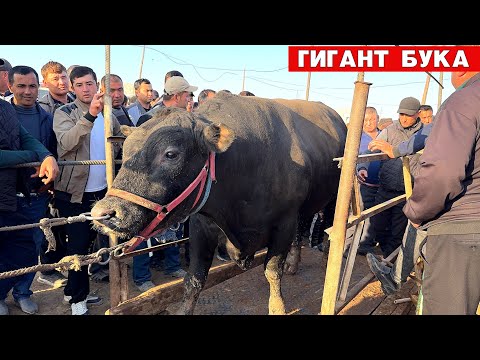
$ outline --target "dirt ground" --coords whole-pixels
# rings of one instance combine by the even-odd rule
[[[199,315],[268,315],[268,306],[269,288],[268,283],[263,273],[263,266],[260,265],[223,282],[204,291],[200,295],[194,314]],[[282,282],[282,291],[288,313],[294,315],[315,315],[320,312],[325,276],[325,271],[322,265],[323,252],[305,246],[302,250],[302,259],[297,274],[283,277]],[[413,286],[405,286],[402,293],[386,297],[381,291],[378,281],[373,281],[338,314],[343,315],[381,315],[388,314],[392,315],[413,314],[412,303],[396,305],[392,302],[396,299],[408,297],[413,290]],[[36,281],[37,275],[32,286],[33,298],[39,305],[39,315],[71,315],[70,305],[63,302],[63,288],[51,288]],[[91,315],[103,315],[110,308],[109,297],[109,282],[100,283],[90,280],[90,290],[102,298],[103,304],[88,307]],[[357,256],[350,284],[350,288],[362,279],[365,275],[370,274],[365,257]],[[152,281],[158,285],[169,282],[176,279],[165,275],[160,271],[152,269]],[[9,306],[11,315],[26,315],[19,308],[15,306],[10,295],[6,301]],[[129,269],[129,298],[139,295],[140,291],[134,286]],[[180,303],[172,303],[162,315],[174,314]],[[219,260],[215,259],[213,266],[222,264]],[[183,249],[181,249],[182,261],[184,261]],[[127,264],[131,264],[131,259],[127,259]],[[183,268],[187,270],[184,263]]]
[[[31,288],[33,292],[32,299],[39,305],[39,312],[35,315],[70,315],[71,311],[70,304],[63,302],[64,295],[63,291],[63,287],[56,288],[50,287],[37,281],[39,275],[37,273]],[[110,308],[109,294],[110,290],[110,283],[105,281],[97,282],[90,279],[90,292],[102,298],[102,303],[98,305],[89,306],[89,315],[104,315],[106,311]],[[177,279],[170,276],[165,276],[162,272],[151,268],[152,276],[152,281],[158,285]],[[139,295],[141,293],[134,284],[131,275],[131,268],[132,258],[125,260],[129,267],[128,276],[129,274],[129,298]],[[14,304],[11,293],[6,300],[11,315],[29,315],[24,313]],[[182,269],[187,270],[185,263],[183,246],[181,249]],[[68,275],[65,271],[63,274]]]

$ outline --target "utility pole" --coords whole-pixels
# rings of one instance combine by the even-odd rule
[[[145,45],[143,45],[142,55],[141,60],[140,67],[139,76],[139,80],[142,76],[143,65],[144,59],[145,49]]]
[[[310,83],[311,77],[311,72],[308,72],[307,82],[306,93],[306,99],[308,102],[309,98]]]
[[[424,105],[425,105],[428,92],[430,80],[430,76],[428,73],[427,76],[426,80],[423,94],[421,104]]]
[[[245,73],[246,71],[244,66],[243,77],[242,86],[242,90],[240,91],[244,91],[245,89]]]

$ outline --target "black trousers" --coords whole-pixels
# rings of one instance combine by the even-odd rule
[[[445,234],[443,235],[428,235],[424,255],[424,277],[422,285],[423,303],[422,315],[435,315],[439,314],[454,315],[475,315],[480,299],[480,234]]]
[[[87,221],[64,225],[65,227],[68,239],[67,244],[67,255],[87,255],[98,233],[91,228],[91,223]],[[80,271],[68,270],[68,281],[63,293],[68,296],[73,296],[69,303],[76,303],[85,300],[90,291],[89,284],[88,266],[86,265],[81,267]],[[60,217],[64,217],[75,216],[85,212],[90,212],[94,202],[98,201],[104,197],[107,189],[90,193],[84,193],[81,203],[72,203],[59,198],[56,199],[56,206],[59,211]]]
[[[374,227],[376,239],[380,245],[384,256],[386,257],[402,244],[403,236],[408,222],[407,218],[403,212],[403,207],[406,201],[402,201],[401,203],[379,213],[371,218],[371,223]],[[375,206],[402,194],[401,192],[388,191],[380,187],[375,197]]]

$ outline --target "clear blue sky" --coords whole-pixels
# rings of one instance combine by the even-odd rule
[[[307,73],[288,73],[288,46],[274,45],[211,45],[146,45],[141,77],[148,78],[152,83],[155,90],[163,91],[163,81],[165,73],[171,70],[180,70],[190,84],[200,87],[196,94],[203,89],[210,88],[217,91],[225,88],[235,93],[241,92],[245,70],[245,88],[258,96],[270,98],[306,98]],[[0,57],[7,59],[13,65],[27,65],[37,69],[41,79],[40,68],[49,60],[60,61],[66,68],[73,64],[90,66],[96,72],[99,79],[105,74],[105,45],[0,45]],[[396,110],[401,99],[408,96],[413,96],[421,100],[426,78],[426,73],[407,72],[403,73],[388,72],[382,73],[366,72],[364,81],[372,83],[369,93],[368,105],[376,107],[381,117],[390,117],[397,119]],[[309,100],[323,102],[338,111],[345,121],[349,118],[354,86],[357,76],[357,72],[335,73],[312,73]],[[143,45],[111,45],[110,50],[110,72],[121,76],[125,83],[133,83],[139,76]],[[435,114],[437,109],[439,85],[431,79],[426,103],[432,105]],[[450,82],[450,73],[444,73],[443,102],[454,90]],[[432,74],[438,79],[439,73]]]

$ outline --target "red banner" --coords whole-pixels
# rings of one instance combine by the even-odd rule
[[[388,72],[460,71],[480,71],[480,46],[289,46],[288,55],[289,71],[294,72]]]

